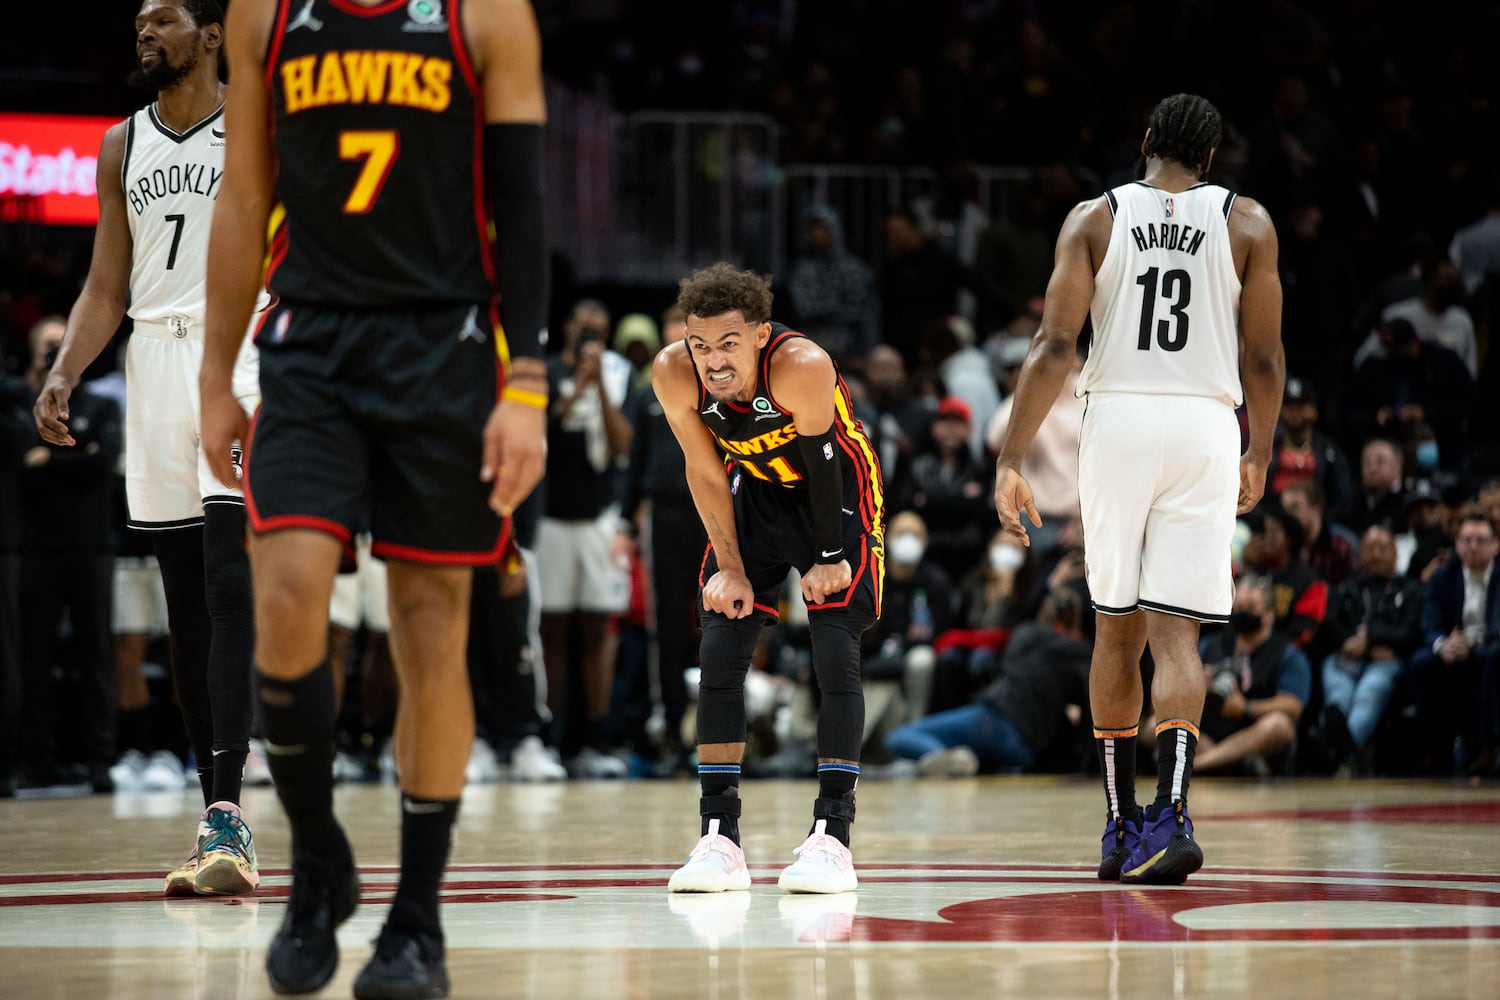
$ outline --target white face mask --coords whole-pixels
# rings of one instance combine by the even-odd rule
[[[921,559],[925,551],[925,542],[918,536],[912,533],[906,532],[892,536],[887,546],[889,557],[893,562],[904,565],[910,565],[918,563]]]
[[[996,544],[989,547],[989,559],[991,567],[998,571],[1016,571],[1025,563],[1025,554],[1022,549],[1016,546],[1005,544]]]

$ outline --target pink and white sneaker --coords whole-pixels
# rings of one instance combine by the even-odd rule
[[[798,860],[783,870],[778,882],[779,888],[786,892],[817,893],[839,893],[853,891],[858,885],[850,850],[836,838],[826,833],[826,820],[818,819],[815,824],[813,832],[794,852]]]
[[[719,820],[709,820],[709,832],[698,841],[685,864],[671,875],[668,886],[670,892],[688,892],[709,893],[749,890],[751,881],[742,848],[727,837],[718,834]]]

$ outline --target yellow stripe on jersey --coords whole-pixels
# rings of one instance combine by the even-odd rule
[[[863,457],[867,479],[870,485],[872,503],[871,518],[872,526],[878,527],[882,519],[884,500],[878,461],[874,451],[853,415],[847,398],[841,388],[836,388],[834,400],[837,417],[847,437],[856,445]]]
[[[285,223],[286,215],[285,206],[278,201],[273,207],[267,222],[266,243],[266,250],[262,263],[262,285],[269,269],[271,256],[277,233]]]

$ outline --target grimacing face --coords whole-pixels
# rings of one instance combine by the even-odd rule
[[[686,342],[700,379],[713,399],[749,401],[753,397],[757,386],[757,369],[760,351],[770,339],[770,323],[749,324],[737,309],[714,317],[687,316]]]

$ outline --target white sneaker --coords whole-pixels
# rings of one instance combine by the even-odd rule
[[[247,787],[268,787],[272,785],[272,778],[267,761],[264,741],[259,739],[250,739],[243,777],[243,785]]]
[[[492,747],[482,738],[476,737],[473,742],[470,756],[465,773],[467,784],[482,784],[495,783],[501,779],[500,765]]]
[[[145,791],[182,791],[187,784],[182,762],[171,751],[159,750],[150,756],[140,776],[140,788]]]
[[[142,775],[148,765],[147,756],[139,750],[133,748],[125,751],[121,756],[118,762],[110,767],[109,774],[117,793],[137,792],[142,790]]]
[[[972,777],[978,773],[979,763],[977,756],[971,748],[963,745],[931,751],[921,757],[917,763],[919,772],[925,777],[952,777],[957,778]]]
[[[622,779],[628,776],[628,766],[624,760],[612,754],[585,747],[579,753],[573,762],[572,771],[577,777],[585,779]]]
[[[825,833],[826,820],[817,819],[813,833],[793,852],[799,859],[782,871],[778,882],[779,888],[786,892],[835,893],[853,891],[858,884],[850,850],[834,837]]]
[[[709,833],[700,838],[684,865],[671,875],[668,886],[669,892],[710,892],[741,891],[750,889],[750,877],[742,848],[718,832],[720,820],[712,819],[709,823]]]
[[[531,735],[523,738],[511,752],[511,775],[513,780],[524,782],[545,782],[567,780],[567,770],[550,755],[538,735]]]

